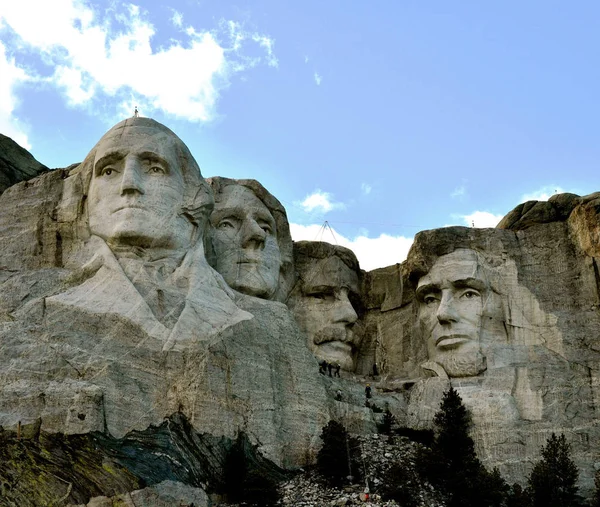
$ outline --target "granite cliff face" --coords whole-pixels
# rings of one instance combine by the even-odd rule
[[[85,504],[93,496],[114,497],[134,490],[140,499],[180,494],[181,500],[219,491],[224,456],[238,434],[247,435],[249,455],[270,473],[311,463],[318,448],[321,427],[333,417],[355,432],[372,432],[381,416],[372,406],[388,407],[403,427],[430,428],[444,389],[453,384],[473,414],[477,452],[486,465],[497,466],[509,481],[523,481],[550,432],[564,432],[572,446],[584,493],[591,490],[600,450],[598,435],[600,384],[600,246],[599,193],[584,197],[561,193],[546,202],[524,203],[508,214],[496,229],[448,228],[419,232],[405,262],[365,274],[351,251],[316,241],[291,244],[286,214],[279,201],[255,180],[204,179],[190,151],[169,129],[149,119],[131,118],[112,127],[80,165],[50,171],[15,185],[15,174],[34,175],[33,159],[22,154],[9,170],[0,165],[10,185],[0,196],[0,420],[4,439],[33,439],[32,460],[65,446],[97,463],[110,463],[112,474],[104,475],[93,467],[76,479],[89,486],[47,494]],[[159,467],[156,475],[139,469],[149,453],[169,455],[193,475]],[[0,471],[5,490],[18,459]],[[333,363],[333,374],[319,374],[318,360]],[[376,397],[365,405],[365,383],[370,382]],[[134,459],[124,459],[129,444],[135,446]],[[15,489],[12,499],[24,499],[27,492]],[[168,481],[194,489],[180,491]]]
[[[9,187],[19,182],[28,180],[37,176],[44,172],[48,171],[47,167],[37,161],[31,154],[8,137],[0,134],[0,194]]]
[[[479,455],[488,466],[498,466],[505,477],[523,481],[551,431],[566,433],[581,472],[580,483],[584,491],[590,491],[598,464],[598,407],[599,335],[598,218],[595,208],[599,194],[581,197],[565,193],[545,202],[525,203],[508,214],[496,229],[445,228],[418,233],[405,264],[368,273],[366,328],[373,330],[377,359],[385,376],[382,386],[392,389],[404,389],[408,398],[405,425],[422,428],[429,427],[443,391],[451,384],[457,389],[474,416],[474,437]]]

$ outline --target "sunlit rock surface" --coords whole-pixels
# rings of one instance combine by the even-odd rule
[[[387,408],[404,427],[429,428],[447,386],[454,385],[473,414],[476,448],[485,465],[498,467],[508,481],[523,481],[551,432],[565,432],[578,466],[583,493],[590,493],[599,453],[600,299],[600,195],[558,194],[546,202],[527,202],[510,211],[495,230],[455,227],[419,232],[406,262],[364,273],[350,250],[318,242],[299,242],[292,251],[284,208],[254,180],[204,180],[195,159],[174,133],[151,119],[129,119],[112,128],[79,166],[44,172],[19,150],[16,166],[0,165],[8,187],[0,196],[0,421],[6,445],[1,473],[3,493],[23,505],[37,501],[25,486],[33,487],[35,479],[17,447],[26,441],[30,459],[82,452],[91,465],[78,476],[81,487],[56,472],[73,462],[56,460],[49,466],[47,487],[40,489],[41,501],[81,505],[135,495],[142,502],[160,502],[171,495],[202,500],[222,478],[222,461],[232,440],[242,431],[270,471],[301,466],[314,460],[323,424],[335,417],[355,432],[373,433]],[[140,470],[150,452],[164,453],[193,475],[154,467],[155,476]],[[11,482],[17,470],[31,478],[19,487]],[[319,372],[318,359],[334,363],[333,373]],[[132,459],[125,460],[132,439],[138,443]],[[365,384],[369,383],[374,397],[366,399]],[[231,262],[218,262],[229,251]],[[239,220],[233,235],[229,224]]]

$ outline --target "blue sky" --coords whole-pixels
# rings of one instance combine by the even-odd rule
[[[63,167],[80,160],[111,125],[132,114],[134,106],[174,130],[190,148],[205,175],[257,179],[282,201],[287,209],[294,239],[324,240],[352,247],[365,270],[402,261],[417,231],[452,225],[492,226],[517,204],[529,199],[546,199],[557,191],[585,194],[597,191],[600,103],[599,99],[600,4],[596,2],[514,1],[488,2],[305,0],[301,2],[198,0],[132,3],[119,1],[21,0],[0,3],[0,131],[29,149],[38,160],[51,167]]]

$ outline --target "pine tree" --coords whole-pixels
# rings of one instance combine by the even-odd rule
[[[448,507],[481,507],[493,505],[497,505],[497,498],[491,499],[488,485],[491,475],[485,469],[477,457],[473,440],[470,436],[471,418],[469,413],[462,403],[462,399],[456,390],[451,387],[444,395],[440,408],[434,418],[434,424],[436,428],[436,437],[430,450],[426,450],[420,453],[417,466],[427,480],[444,491],[449,498]]]
[[[353,477],[355,482],[361,477],[360,458],[360,450],[355,439],[350,436],[343,425],[336,421],[331,420],[327,425],[323,427],[321,438],[323,441],[323,445],[317,456],[317,466],[319,473],[333,485],[340,486],[345,482],[349,476]]]
[[[505,507],[531,507],[531,500],[528,489],[523,489],[518,483],[514,483],[509,489],[506,496]]]
[[[541,450],[542,459],[535,465],[528,480],[534,507],[573,507],[579,504],[577,492],[578,469],[571,458],[570,446],[567,442],[564,434],[557,436],[553,433]]]

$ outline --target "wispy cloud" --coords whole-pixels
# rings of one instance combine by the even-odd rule
[[[470,227],[483,228],[493,228],[497,225],[504,215],[496,215],[492,213],[484,211],[474,211],[473,213],[466,215],[460,215],[459,217],[464,222],[460,225],[465,225]]]
[[[108,106],[114,116],[122,116],[124,106],[131,115],[130,105],[134,101],[146,115],[157,111],[194,121],[210,121],[215,115],[215,109],[221,90],[229,85],[233,76],[257,65],[278,66],[273,50],[274,40],[264,34],[246,31],[241,23],[222,21],[214,30],[198,30],[192,26],[185,27],[178,41],[172,39],[165,45],[159,46],[152,43],[157,31],[144,11],[135,5],[113,2],[113,8],[105,11],[78,0],[62,0],[58,2],[40,2],[36,0],[0,3],[0,34],[7,45],[38,54],[45,65],[34,78],[43,81],[61,92],[70,106],[105,112]],[[14,109],[14,85],[23,77],[17,71],[20,62],[7,59],[3,52],[3,65],[9,62],[12,69],[10,76],[2,71],[1,87],[4,94],[7,87],[12,91],[11,107],[0,112],[6,118]],[[184,22],[183,17],[175,10],[171,21],[176,25]]]
[[[455,199],[462,201],[467,195],[467,189],[465,185],[462,185],[456,188],[455,188],[451,195],[452,198]]]
[[[333,197],[330,193],[321,191],[319,188],[306,197],[302,202],[298,203],[304,210],[306,212],[310,213],[316,211],[325,213],[337,209],[344,209],[345,205],[342,203],[333,201]]]
[[[308,225],[302,225],[291,223],[290,228],[293,241],[307,240],[312,241],[324,241],[346,247],[352,250],[358,258],[361,269],[370,270],[395,264],[404,261],[413,242],[413,238],[383,234],[376,238],[370,238],[364,235],[360,235],[352,239],[343,236],[336,231],[316,224]]]
[[[173,14],[171,18],[171,21],[173,25],[179,28],[183,27],[183,18],[182,14],[178,11],[177,10],[173,10]]]
[[[257,43],[266,51],[266,60],[269,66],[274,67],[278,67],[278,60],[274,54],[273,49],[275,40],[265,35],[254,33],[252,36],[252,40]]]
[[[372,190],[372,186],[369,184],[363,182],[362,184],[361,182],[361,191],[366,195],[370,194]]]
[[[306,54],[304,57],[304,62],[305,64],[309,62],[309,58]]]
[[[547,201],[553,194],[558,193],[563,193],[566,191],[559,186],[551,185],[546,185],[532,192],[525,194],[521,197],[521,202],[534,201]]]
[[[322,81],[322,76],[320,76],[316,71],[314,74],[314,79],[317,86],[321,86],[320,85]]]

